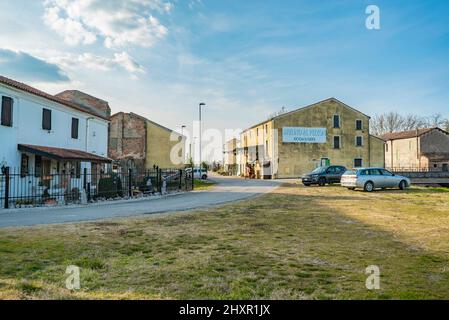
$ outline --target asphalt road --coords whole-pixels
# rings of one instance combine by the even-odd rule
[[[48,224],[56,224],[74,222],[89,221],[150,214],[182,211],[200,208],[205,208],[222,204],[242,200],[269,192],[279,186],[279,182],[275,181],[249,180],[219,177],[212,177],[217,184],[214,188],[206,191],[199,191],[179,194],[157,199],[144,199],[127,201],[111,202],[88,206],[41,208],[10,210],[0,210],[0,228],[30,226]]]

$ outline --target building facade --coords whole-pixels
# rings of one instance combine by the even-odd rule
[[[296,178],[303,174],[308,172],[321,165],[342,165],[350,168],[368,166],[384,166],[384,141],[369,134],[369,127],[370,117],[332,97],[324,101],[277,116],[243,131],[241,135],[241,146],[239,150],[240,164],[240,171],[245,175],[250,175],[255,178]]]
[[[400,171],[416,170],[423,171],[448,171],[449,161],[449,133],[439,128],[429,128],[393,133],[389,133],[382,136],[385,141],[385,162],[387,167],[393,170]]]
[[[231,175],[237,175],[238,173],[238,158],[237,156],[239,144],[239,140],[235,138],[234,138],[226,142],[224,149],[224,171]]]
[[[0,130],[1,145],[0,152],[0,167],[4,168],[8,167],[20,173],[20,181],[16,181],[16,186],[27,189],[27,179],[39,177],[40,181],[39,186],[53,189],[70,187],[70,181],[64,181],[60,176],[70,174],[70,180],[76,180],[81,178],[81,174],[85,169],[90,173],[102,170],[104,164],[111,162],[107,157],[108,126],[109,120],[103,113],[82,105],[73,103],[56,96],[51,95],[19,82],[0,76],[1,121]],[[36,192],[29,190],[30,194]]]
[[[139,115],[132,113],[125,113],[121,112],[111,116],[111,120],[109,136],[109,157],[115,160],[116,165],[123,170],[131,169],[140,171],[155,168],[153,167],[166,168],[183,168],[185,161],[185,137],[176,132]]]

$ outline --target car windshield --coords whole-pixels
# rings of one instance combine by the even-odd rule
[[[356,171],[351,170],[347,170],[344,174],[345,175],[356,175]]]
[[[319,167],[317,168],[310,173],[314,174],[318,174],[323,173],[326,169],[326,167]]]

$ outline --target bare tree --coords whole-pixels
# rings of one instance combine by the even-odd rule
[[[426,121],[426,125],[429,127],[443,127],[447,124],[448,120],[443,117],[441,113],[437,113],[427,117]]]
[[[381,135],[387,133],[395,132],[406,131],[430,127],[440,127],[449,130],[449,120],[444,118],[441,114],[437,113],[427,117],[422,117],[415,114],[402,115],[396,112],[390,112],[388,113],[380,114],[376,114],[371,120],[371,133],[375,135]]]

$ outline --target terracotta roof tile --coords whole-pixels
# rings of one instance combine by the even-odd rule
[[[68,160],[81,161],[104,162],[111,162],[111,159],[110,159],[93,154],[79,150],[58,148],[52,147],[21,144],[19,143],[18,148],[20,151],[32,153],[58,160]]]
[[[90,114],[108,121],[108,117],[83,107],[79,105],[49,94],[42,91],[20,82],[7,78],[3,76],[0,76],[0,83],[26,92],[46,99],[66,106],[81,112]]]
[[[386,141],[389,140],[407,139],[417,137],[419,137],[433,130],[437,129],[439,128],[423,128],[425,129],[412,130],[408,131],[398,132],[388,133],[381,136],[380,138]]]

